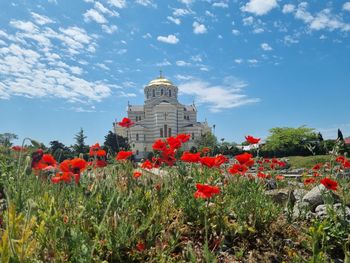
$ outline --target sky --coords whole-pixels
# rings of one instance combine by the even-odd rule
[[[114,121],[126,116],[127,103],[139,105],[144,101],[143,88],[162,71],[164,76],[179,87],[179,101],[184,104],[196,103],[199,121],[207,120],[211,126],[215,125],[215,134],[218,138],[241,143],[248,134],[265,139],[272,127],[297,127],[305,125],[321,132],[325,138],[335,138],[339,127],[345,136],[350,136],[350,1],[329,1],[317,0],[303,1],[281,0],[112,0],[16,0],[0,2],[0,133],[11,132],[19,136],[18,144],[26,137],[48,144],[51,140],[58,140],[68,145],[74,144],[74,136],[82,127],[87,137],[86,143],[103,142]]]

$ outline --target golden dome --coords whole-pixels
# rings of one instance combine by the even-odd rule
[[[167,79],[161,76],[149,82],[148,86],[153,86],[157,85],[164,86],[173,86],[173,83]]]

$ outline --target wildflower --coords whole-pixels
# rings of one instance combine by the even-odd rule
[[[343,163],[343,167],[346,168],[350,168],[350,162],[347,160],[346,159]]]
[[[238,164],[233,164],[233,165],[228,171],[230,174],[235,175],[235,174],[244,175],[248,169],[248,167],[244,165]]]
[[[182,143],[181,144],[181,140],[176,137],[176,138],[174,137],[170,137],[166,139],[171,149],[178,149],[180,148]]]
[[[119,151],[116,157],[116,160],[125,160],[130,157],[133,153],[130,151]]]
[[[99,149],[96,154],[98,157],[105,157],[106,155],[106,151],[102,149]]]
[[[146,160],[143,164],[142,162],[141,168],[146,169],[152,169],[153,167],[152,163],[148,160]]]
[[[118,125],[125,128],[129,128],[135,123],[133,122],[128,118],[124,117],[121,122],[118,122]]]
[[[194,197],[197,198],[202,198],[204,199],[209,198],[215,195],[220,193],[220,188],[216,186],[213,186],[202,184],[197,183],[196,186],[197,190],[194,194]]]
[[[176,138],[177,139],[178,139],[183,143],[187,142],[190,138],[192,136],[189,134],[178,134]]]
[[[281,181],[285,179],[285,176],[281,175],[276,175],[275,179],[279,181]]]
[[[210,168],[214,167],[215,165],[216,160],[215,157],[202,157],[201,156],[200,161],[201,164]]]
[[[339,156],[334,160],[339,163],[344,163],[346,159],[344,156]]]
[[[19,151],[24,151],[28,150],[24,147],[18,146],[13,146],[10,148],[14,151],[21,152]]]
[[[270,177],[266,174],[261,172],[258,172],[257,177],[260,178],[264,179],[268,177]]]
[[[152,147],[154,151],[155,150],[162,151],[166,150],[167,146],[166,147],[166,143],[159,139],[155,141]]]
[[[316,172],[314,172],[313,175],[313,177],[319,177],[320,175],[320,173]]]
[[[253,155],[246,152],[242,154],[240,154],[235,156],[235,158],[242,166],[242,164],[246,164],[247,165],[246,163],[251,164],[253,162],[254,164],[254,160],[250,159],[254,156]]]
[[[217,155],[215,158],[215,166],[218,167],[222,165],[222,164],[227,162],[229,161],[228,158],[224,157],[226,156],[221,155]]]
[[[41,154],[43,155],[39,154],[42,153],[42,149],[41,152],[38,152],[39,150],[33,154],[32,167],[33,169],[38,170],[42,170],[49,166],[55,167],[56,165],[56,161],[52,155],[48,154]],[[38,162],[37,159],[40,158],[40,159]],[[37,153],[38,155],[35,154]],[[39,157],[41,156],[41,158]]]
[[[137,178],[141,176],[143,174],[141,172],[137,171],[136,170],[133,174],[134,178]]]
[[[38,150],[32,153],[32,159],[31,168],[35,169],[35,166],[36,168],[43,155],[43,151],[42,149],[38,149]]]
[[[200,151],[204,154],[206,154],[210,152],[210,148],[206,147],[202,148],[202,151]]]
[[[312,178],[308,178],[304,180],[304,185],[307,185],[312,184],[316,182],[316,179]]]
[[[71,181],[71,179],[74,175],[73,173],[69,172],[62,172],[64,173],[59,173],[55,175],[55,176],[51,178],[52,183],[56,184],[57,183],[61,182],[62,181],[68,183],[72,182]]]
[[[185,151],[187,152],[184,152],[181,158],[182,161],[186,162],[195,163],[199,162],[200,158],[200,153],[192,153]]]
[[[251,144],[255,144],[260,143],[258,142],[262,139],[258,138],[254,138],[253,136],[247,135],[249,136],[245,136],[246,140]]]
[[[136,248],[139,252],[143,252],[144,251],[146,247],[144,243],[140,241],[139,241],[136,246]]]
[[[322,179],[321,178],[320,183],[324,185],[327,189],[336,191],[337,189],[338,183],[335,181],[327,177],[326,177]]]
[[[97,153],[101,148],[99,144],[100,143],[95,143],[97,144],[92,145],[90,148],[89,154],[91,157],[97,155]]]
[[[315,167],[311,168],[314,170],[320,170],[323,164],[321,163],[319,163],[313,166]]]
[[[71,171],[75,174],[79,174],[84,170],[85,170],[87,166],[87,162],[83,159],[79,158],[75,158],[71,160],[70,159]]]

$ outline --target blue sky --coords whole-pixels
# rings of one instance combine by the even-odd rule
[[[114,120],[124,118],[127,103],[143,104],[143,86],[159,75],[159,70],[179,87],[181,103],[189,104],[196,102],[199,120],[207,119],[210,125],[216,124],[216,137],[230,141],[241,142],[247,134],[265,138],[270,128],[278,126],[296,127],[306,125],[321,131],[326,138],[335,138],[337,128],[341,128],[345,137],[350,135],[350,108],[348,103],[350,98],[350,2],[340,1],[228,0],[174,0],[170,1],[142,0],[54,0],[20,1],[0,1],[0,133],[13,132],[21,138],[28,137],[47,143],[52,140],[59,140],[66,144],[72,144],[74,136],[82,126],[88,138],[87,143],[102,142]]]

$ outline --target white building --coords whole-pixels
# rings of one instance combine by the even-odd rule
[[[152,145],[156,139],[162,139],[182,133],[191,134],[191,140],[184,144],[184,148],[188,150],[193,146],[196,139],[207,132],[211,132],[211,129],[206,122],[197,122],[197,110],[194,104],[190,105],[184,105],[178,102],[178,88],[170,81],[161,76],[151,81],[144,89],[145,102],[144,105],[128,105],[127,112],[127,117],[136,123],[129,129],[121,127],[117,125],[114,127],[116,134],[128,138],[131,146],[136,158],[138,159],[147,157],[147,153],[152,151]]]

